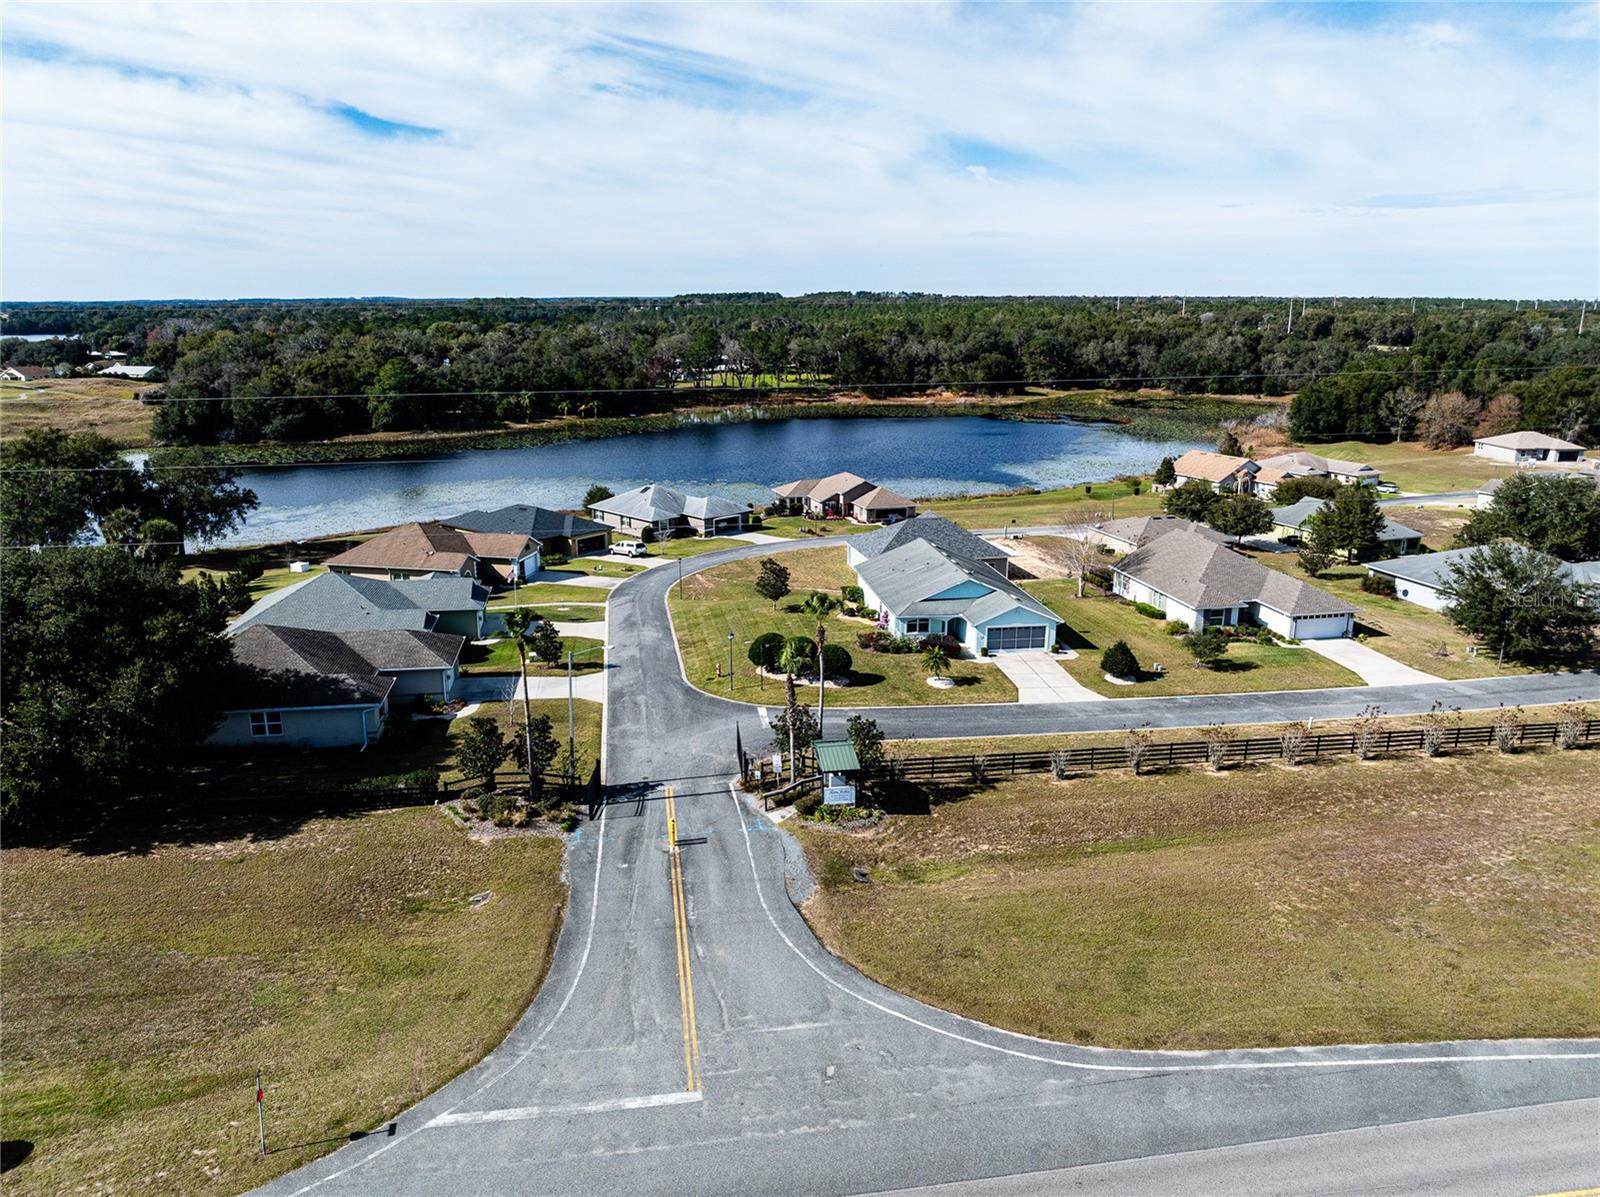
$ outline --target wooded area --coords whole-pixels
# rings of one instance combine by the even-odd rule
[[[838,390],[885,398],[947,388],[977,393],[1015,390],[1022,385],[1126,389],[1158,387],[1186,394],[1297,394],[1291,425],[1297,439],[1377,438],[1393,434],[1396,389],[1435,396],[1459,391],[1479,406],[1506,392],[1521,397],[1523,426],[1579,437],[1600,423],[1600,354],[1576,304],[1535,310],[1505,302],[1381,300],[990,298],[835,293],[786,298],[774,294],[686,295],[668,299],[468,300],[359,300],[10,305],[3,316],[6,333],[75,332],[79,342],[5,340],[4,360],[34,365],[116,348],[167,373],[169,401],[157,416],[156,436],[177,445],[301,440],[390,430],[484,428],[563,415],[624,416],[728,397]]]

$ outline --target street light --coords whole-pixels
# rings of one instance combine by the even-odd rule
[[[574,727],[574,697],[573,664],[575,656],[596,652],[603,652],[610,647],[606,644],[601,644],[586,649],[574,651],[569,649],[567,656],[568,702],[568,753],[567,770],[571,783],[576,784],[575,734]]]
[[[735,634],[731,629],[727,632],[728,650],[728,688],[730,696],[733,694],[733,673],[734,669],[733,658],[733,653]]]

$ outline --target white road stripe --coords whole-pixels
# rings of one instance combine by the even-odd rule
[[[518,1107],[479,1111],[446,1112],[426,1123],[426,1127],[438,1127],[458,1124],[519,1121],[547,1117],[635,1110],[647,1108],[698,1103],[704,1099],[701,1091],[680,1091],[668,1093],[610,1100],[586,1104],[542,1107]]]

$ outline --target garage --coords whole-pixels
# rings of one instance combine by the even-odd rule
[[[985,643],[989,653],[1010,651],[1037,650],[1047,647],[1047,628],[1043,625],[1024,625],[1020,626],[992,627],[987,631]]]

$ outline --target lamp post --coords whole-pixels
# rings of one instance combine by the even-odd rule
[[[734,669],[733,656],[734,642],[735,636],[734,632],[730,629],[727,634],[728,648],[728,689],[730,697],[733,695],[733,673]]]

